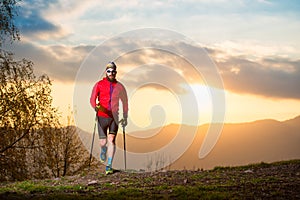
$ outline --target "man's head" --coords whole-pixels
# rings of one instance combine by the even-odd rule
[[[106,77],[107,77],[109,81],[115,81],[116,79],[116,75],[117,73],[116,68],[117,68],[115,63],[113,62],[109,62],[106,67]]]

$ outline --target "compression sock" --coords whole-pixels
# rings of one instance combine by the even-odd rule
[[[107,148],[108,147],[104,146],[102,147],[101,148],[101,152],[106,153],[107,149]]]
[[[109,157],[107,163],[108,166],[112,166],[112,157]]]

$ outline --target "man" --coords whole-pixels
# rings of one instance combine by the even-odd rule
[[[93,89],[90,99],[90,103],[97,113],[98,129],[101,150],[100,155],[100,160],[103,164],[107,159],[106,174],[110,174],[113,173],[112,163],[115,151],[115,141],[118,129],[119,117],[119,100],[121,100],[123,108],[123,115],[122,126],[127,126],[128,108],[128,102],[127,93],[125,87],[121,83],[117,81],[116,77],[117,71],[117,65],[113,62],[109,62],[106,67],[106,77],[96,83]]]

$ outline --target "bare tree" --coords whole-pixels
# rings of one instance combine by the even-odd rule
[[[71,116],[68,116],[68,126],[60,128],[52,129],[52,133],[44,135],[45,137],[45,150],[47,159],[48,166],[52,173],[52,176],[57,177],[69,175],[72,175],[82,170],[88,166],[89,156],[88,151],[84,147],[77,133],[77,128],[71,124]]]
[[[0,179],[21,179],[32,178],[57,177],[74,174],[88,166],[89,156],[76,131],[76,127],[71,125],[73,123],[70,115],[68,118],[68,126],[64,127],[61,126],[57,110],[52,105],[51,87],[51,82],[47,76],[36,77],[33,72],[31,62],[24,59],[20,61],[14,61],[11,54],[6,54],[0,58],[0,62],[1,66],[0,71],[0,146]]]
[[[0,180],[38,178],[53,176],[57,177],[76,173],[86,167],[88,162],[88,153],[84,148],[76,132],[76,127],[70,125],[66,127],[61,127],[57,110],[52,106],[51,85],[51,81],[47,75],[36,77],[33,71],[33,63],[25,59],[19,61],[15,61],[12,54],[1,49],[5,40],[13,41],[20,39],[18,30],[14,23],[14,19],[17,14],[17,4],[21,0],[1,0],[0,3],[0,139]]]
[[[7,170],[2,174],[11,174],[12,178],[19,178],[14,176],[20,174],[23,178],[26,170],[26,149],[36,148],[40,146],[38,138],[41,137],[37,134],[38,130],[51,124],[57,119],[56,114],[57,110],[52,107],[51,87],[51,82],[47,76],[45,75],[38,77],[34,75],[32,67],[33,63],[24,59],[20,61],[14,61],[12,55],[8,53],[2,53],[0,56],[0,110],[0,160],[1,170]],[[15,171],[13,166],[18,166],[18,171]]]
[[[19,34],[18,28],[16,27],[14,23],[14,19],[17,15],[17,3],[21,1],[19,0],[1,0],[0,3],[0,48],[3,42],[3,41],[7,39],[11,41],[20,39]]]

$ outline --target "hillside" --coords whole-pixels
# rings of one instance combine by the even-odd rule
[[[68,177],[57,179],[38,180],[7,183],[0,183],[0,199],[6,200],[11,199],[29,199],[33,200],[38,199],[300,199],[300,160],[293,160],[268,164],[269,163],[263,163],[238,167],[218,167],[212,170],[200,170],[194,171],[183,170],[151,172],[140,173],[136,172],[117,172],[108,176],[103,175],[103,168],[89,171],[76,176]]]
[[[236,166],[262,162],[272,162],[293,159],[300,159],[300,117],[298,117],[293,119],[281,122],[273,120],[261,120],[253,122],[236,124],[225,124],[223,130],[219,139],[215,146],[208,156],[200,160],[198,157],[200,147],[203,141],[204,135],[208,127],[202,126],[199,129],[193,143],[190,147],[171,167],[172,169],[183,168],[192,169],[196,167],[207,169],[210,169],[216,166]],[[195,158],[191,162],[191,158]]]
[[[179,132],[182,131],[184,135],[193,135],[193,141],[180,157],[165,169],[181,170],[179,169],[211,169],[217,166],[237,166],[263,162],[272,162],[284,160],[296,159],[300,159],[300,116],[283,122],[269,119],[245,123],[233,124],[225,124],[219,139],[211,152],[203,159],[199,159],[199,151],[209,126],[208,124],[197,127],[183,125],[173,124],[157,129],[148,130],[126,134],[128,168],[138,170],[140,169],[147,170],[146,164],[142,165],[142,162],[146,162],[150,153],[157,151],[169,144],[177,137]],[[115,166],[123,166],[123,152],[116,152]],[[185,140],[184,136],[169,153],[178,151]],[[118,134],[117,144],[119,149],[123,149],[123,143],[122,134]],[[99,152],[99,147],[96,137],[93,154],[98,158]],[[91,141],[91,134],[80,132],[85,141]],[[131,158],[135,153],[144,154],[145,160]],[[167,157],[163,162],[169,162]],[[90,142],[85,143],[90,145]]]

